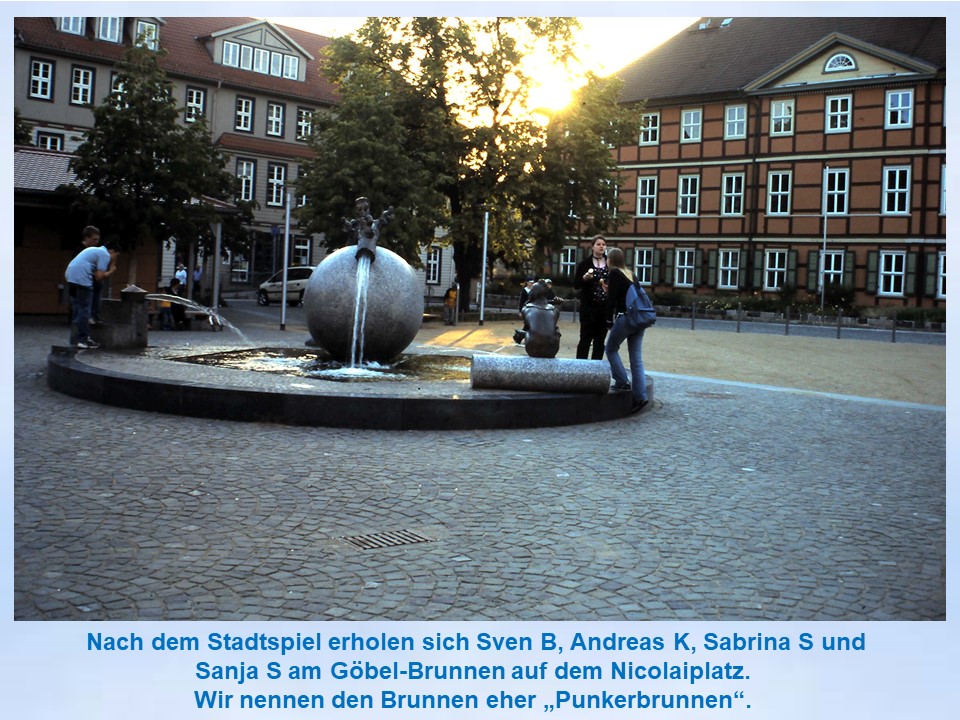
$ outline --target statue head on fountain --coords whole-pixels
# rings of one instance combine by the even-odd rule
[[[375,220],[370,212],[370,203],[367,197],[358,197],[355,202],[355,217],[351,220],[343,219],[344,230],[356,239],[357,248],[355,257],[358,261],[363,255],[368,255],[371,263],[376,259],[376,249],[382,227],[388,224],[393,218],[393,210],[392,206],[383,211],[380,217]]]
[[[385,247],[378,247],[382,229],[393,220],[393,207],[387,207],[376,220],[372,215],[368,198],[360,196],[355,202],[355,218],[350,220],[343,219],[344,228],[356,241],[356,246],[342,247],[325,258],[313,272],[304,295],[307,324],[314,342],[325,350],[336,360],[354,365],[372,361],[386,364],[397,357],[413,340],[422,323],[424,300],[420,279],[410,265],[398,255]]]

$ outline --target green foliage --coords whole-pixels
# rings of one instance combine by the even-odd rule
[[[65,190],[103,232],[104,238],[116,241],[126,250],[147,242],[164,242],[173,237],[200,242],[211,248],[213,240],[210,222],[218,216],[204,197],[233,202],[236,180],[225,171],[225,161],[214,145],[203,121],[183,126],[177,122],[181,112],[172,96],[166,76],[159,64],[157,52],[136,46],[128,50],[116,68],[115,89],[94,111],[94,127],[86,133],[71,162],[78,181],[75,188]],[[229,239],[240,234],[241,212],[226,235]]]
[[[31,126],[22,117],[19,108],[15,107],[14,128],[14,145],[27,145],[31,144],[32,135]]]

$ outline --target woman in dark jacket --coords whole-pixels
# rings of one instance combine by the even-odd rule
[[[593,360],[603,359],[604,341],[607,331],[608,310],[605,283],[608,273],[605,238],[601,235],[596,235],[593,239],[591,255],[579,263],[574,274],[574,288],[580,290],[580,338],[577,346],[576,357],[580,359],[587,359],[589,354]],[[590,354],[591,343],[593,347]]]
[[[637,412],[647,405],[646,384],[641,352],[644,330],[629,327],[625,313],[627,292],[634,279],[632,272],[626,268],[623,251],[619,248],[612,248],[608,254],[609,271],[608,292],[608,302],[613,314],[614,319],[605,347],[616,389],[631,389],[633,400],[630,413]],[[627,342],[631,376],[629,381],[624,366],[618,352],[623,340]]]

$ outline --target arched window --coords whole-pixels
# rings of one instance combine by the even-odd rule
[[[824,72],[836,72],[849,71],[857,69],[856,63],[853,57],[846,53],[838,53],[829,58],[824,67]]]

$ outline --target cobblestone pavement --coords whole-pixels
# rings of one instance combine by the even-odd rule
[[[368,432],[203,420],[105,407],[54,393],[45,386],[45,360],[51,345],[64,343],[66,326],[29,322],[15,325],[15,581],[16,619],[619,620],[834,620],[933,619],[945,617],[945,408],[935,406],[828,396],[686,377],[657,376],[655,407],[625,421],[542,430],[445,432]],[[357,549],[343,538],[400,530],[422,534],[430,541],[375,550]],[[203,342],[204,333],[166,333],[160,337]]]

